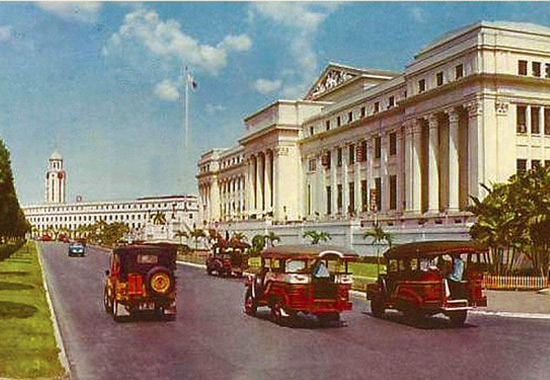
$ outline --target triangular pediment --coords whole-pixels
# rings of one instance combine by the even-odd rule
[[[342,65],[331,63],[325,69],[307,94],[304,99],[309,100],[315,100],[325,93],[362,74],[362,70]]]

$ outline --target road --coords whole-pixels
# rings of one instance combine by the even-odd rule
[[[268,321],[268,310],[260,311],[257,318],[246,316],[243,311],[244,286],[242,280],[210,277],[201,270],[184,266],[178,267],[178,315],[175,321],[161,321],[145,316],[117,323],[104,311],[102,303],[104,271],[108,265],[108,253],[89,247],[85,258],[67,257],[67,246],[60,243],[41,243],[46,275],[74,380],[109,379],[252,379],[512,379],[550,379],[550,320],[526,320],[474,315],[469,316],[465,327],[452,329],[445,319],[436,317],[416,326],[407,325],[399,313],[390,313],[383,319],[375,319],[369,313],[369,308],[364,300],[354,299],[354,310],[343,314],[344,326],[320,327],[314,318],[306,319],[297,327],[278,326]]]

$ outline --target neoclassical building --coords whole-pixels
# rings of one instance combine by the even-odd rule
[[[507,22],[480,22],[449,33],[422,49],[402,73],[356,68],[332,63],[328,65],[303,99],[276,101],[244,118],[245,132],[234,148],[213,150],[203,154],[198,163],[198,186],[202,218],[211,222],[270,219],[272,224],[295,222],[359,221],[362,227],[375,220],[395,229],[443,225],[447,227],[461,226],[464,233],[469,215],[465,210],[471,196],[484,197],[483,184],[506,181],[514,172],[538,165],[550,165],[550,28],[539,25]]]
[[[76,202],[66,202],[66,172],[63,167],[63,157],[57,150],[49,157],[45,186],[45,203],[21,207],[30,225],[34,226],[33,233],[38,236],[52,229],[77,231],[80,226],[93,224],[100,221],[104,221],[108,223],[118,222],[125,223],[130,229],[131,234],[136,238],[143,239],[174,239],[177,231],[189,231],[194,225],[200,225],[197,219],[198,213],[198,201],[196,195],[176,195],[143,197],[132,200],[83,202],[81,197],[77,197]],[[154,224],[153,217],[160,213],[164,218],[164,223]]]

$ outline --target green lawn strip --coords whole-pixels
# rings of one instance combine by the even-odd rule
[[[56,344],[50,311],[47,303],[40,266],[38,260],[37,252],[34,242],[29,242],[7,260],[0,262],[0,377],[15,378],[52,378],[64,375],[64,370],[59,360],[59,350]]]

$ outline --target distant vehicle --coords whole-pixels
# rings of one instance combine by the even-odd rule
[[[349,298],[352,281],[352,277],[348,267],[348,263],[358,258],[357,254],[347,249],[340,247],[317,245],[302,246],[298,245],[282,245],[266,249],[261,255],[261,271],[248,280],[245,298],[245,313],[254,316],[258,307],[267,306],[271,309],[270,316],[271,320],[278,324],[296,317],[298,312],[315,315],[321,323],[327,324],[333,321],[339,321],[341,312],[353,308]]]
[[[106,271],[106,276],[104,290],[104,308],[117,321],[124,315],[131,315],[139,311],[148,310],[154,311],[160,316],[166,315],[172,317],[176,315],[176,248],[168,245],[143,245],[127,245],[118,247],[113,250],[110,260],[110,269]]]
[[[487,299],[482,284],[484,265],[481,261],[481,255],[485,250],[473,242],[461,241],[425,241],[405,244],[393,247],[384,253],[388,273],[380,275],[376,283],[367,285],[367,297],[371,302],[372,314],[377,317],[381,317],[386,309],[396,309],[402,311],[409,319],[415,320],[440,313],[447,315],[453,325],[459,326],[464,324],[469,309],[487,306]]]
[[[82,243],[78,242],[74,242],[69,245],[68,250],[68,256],[81,256],[81,257],[85,256],[85,247]]]
[[[43,234],[38,240],[43,241],[50,241],[52,240],[51,236],[47,234]]]
[[[206,270],[208,275],[231,276],[242,277],[244,271],[248,267],[248,263],[246,251],[249,247],[249,244],[234,239],[226,240],[219,236],[218,236],[217,241],[214,245],[211,253],[206,260]]]
[[[68,243],[69,241],[69,239],[67,235],[65,234],[59,234],[57,238],[57,239],[59,242],[63,242]]]

